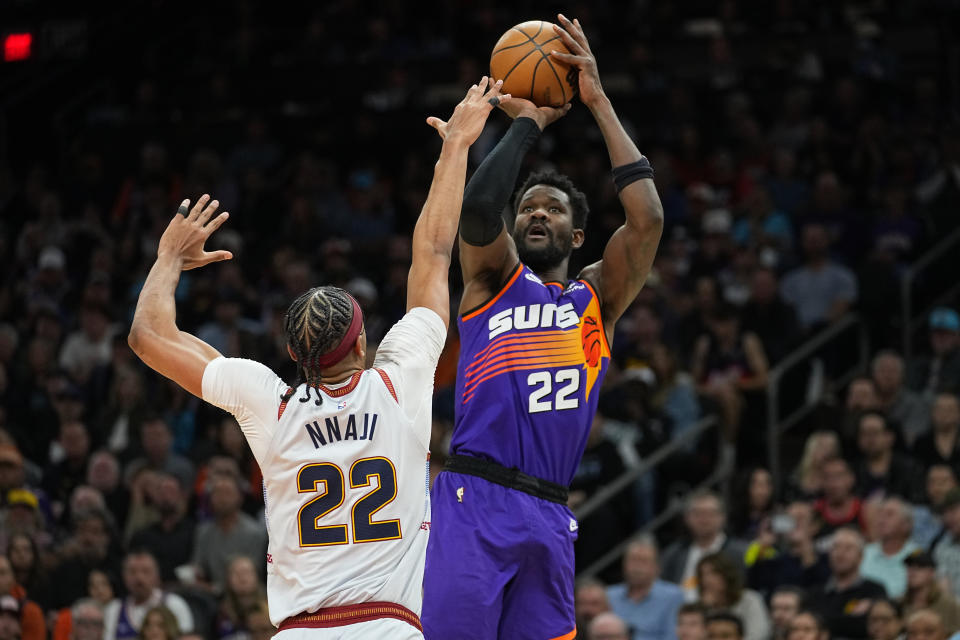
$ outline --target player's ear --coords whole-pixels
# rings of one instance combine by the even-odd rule
[[[578,249],[583,245],[585,237],[584,229],[573,229],[572,234],[572,243],[571,245],[573,249]]]
[[[287,344],[287,351],[291,359],[296,362],[297,358],[294,352],[289,344]]]
[[[365,357],[366,347],[366,335],[365,328],[364,326],[359,335],[357,336],[353,350],[362,360]]]

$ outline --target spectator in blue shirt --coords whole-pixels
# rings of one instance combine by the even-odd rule
[[[807,331],[832,322],[846,313],[857,299],[858,290],[856,277],[849,269],[832,261],[829,255],[829,237],[824,226],[817,224],[807,224],[803,230],[802,244],[806,259],[803,265],[787,273],[781,283],[781,294],[784,300],[794,307],[802,330]]]
[[[611,610],[627,622],[633,631],[632,640],[672,640],[676,637],[675,630],[678,610],[684,601],[683,591],[678,586],[659,579],[658,551],[655,541],[649,537],[641,537],[631,542],[626,549],[623,562],[624,583],[609,587],[607,593]]]

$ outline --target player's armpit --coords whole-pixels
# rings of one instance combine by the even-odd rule
[[[631,184],[621,192],[620,197],[626,211],[626,221],[611,237],[606,246],[602,260],[586,267],[581,275],[597,283],[606,324],[611,328],[633,301],[646,281],[655,258],[662,232],[663,220],[662,207],[652,179],[643,179]]]
[[[492,243],[481,247],[470,245],[461,238],[459,245],[459,254],[464,282],[464,291],[460,305],[461,314],[482,305],[499,292],[515,269],[519,261],[519,256],[514,241],[504,227],[498,236]]]
[[[172,380],[197,397],[202,398],[202,382],[204,370],[209,362],[220,356],[217,350],[193,335],[180,331],[164,335],[135,325],[128,336],[128,343],[131,348],[151,369]]]

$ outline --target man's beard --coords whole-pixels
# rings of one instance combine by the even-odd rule
[[[556,239],[552,231],[547,230],[548,243],[540,247],[531,247],[525,241],[525,234],[514,237],[515,242],[521,262],[536,273],[542,272],[556,267],[569,257],[572,251],[572,236]]]

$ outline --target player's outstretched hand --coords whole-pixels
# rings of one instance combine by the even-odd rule
[[[527,117],[533,119],[542,131],[550,124],[561,118],[568,113],[572,105],[569,103],[557,108],[546,106],[542,107],[538,107],[532,102],[528,100],[514,97],[509,102],[500,104],[499,107],[513,119],[520,117]]]
[[[581,100],[586,106],[591,107],[604,98],[604,94],[598,73],[596,59],[590,48],[584,32],[578,20],[569,21],[563,14],[558,14],[559,25],[553,27],[571,53],[568,54],[556,51],[550,52],[553,57],[578,69],[579,95]]]
[[[225,211],[210,220],[220,205],[217,200],[210,200],[210,195],[204,194],[190,210],[190,201],[186,198],[181,205],[161,237],[158,249],[158,257],[166,256],[181,259],[183,270],[194,269],[213,262],[232,259],[232,253],[224,250],[209,252],[204,249],[205,242],[230,216]]]
[[[469,145],[473,144],[481,133],[488,116],[495,106],[508,103],[511,99],[511,95],[499,93],[503,81],[492,82],[491,78],[484,76],[479,83],[472,86],[468,91],[465,97],[457,106],[448,121],[444,121],[436,117],[427,117],[427,124],[435,128],[444,141],[457,141]]]

